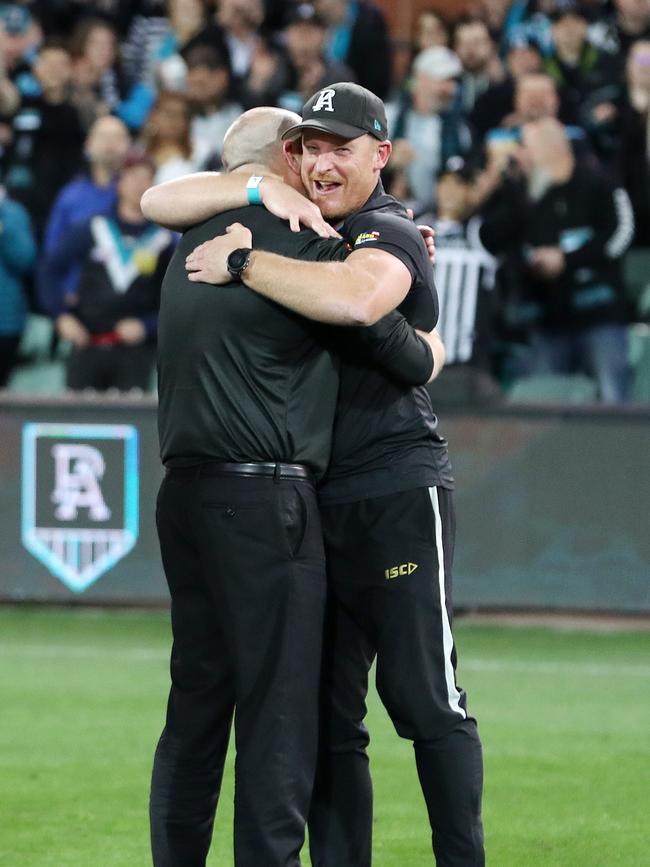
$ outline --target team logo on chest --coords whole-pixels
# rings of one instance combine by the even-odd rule
[[[138,536],[138,431],[128,425],[56,424],[26,424],[23,430],[22,466],[22,540],[25,547],[71,590],[81,593],[133,549]]]
[[[313,112],[324,111],[334,112],[333,99],[337,92],[332,89],[325,89],[319,93],[318,99],[312,108]]]

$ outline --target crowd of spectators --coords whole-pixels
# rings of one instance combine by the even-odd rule
[[[146,388],[151,379],[159,279],[175,238],[144,221],[137,196],[145,186],[198,170],[220,168],[220,146],[229,124],[249,107],[272,104],[295,110],[317,89],[336,80],[354,80],[386,100],[393,154],[383,183],[437,229],[438,252],[465,250],[479,258],[476,314],[470,324],[477,351],[461,362],[496,383],[492,395],[529,376],[581,373],[592,380],[598,400],[621,403],[635,397],[628,342],[631,322],[648,320],[649,296],[635,297],[626,283],[626,256],[641,262],[650,249],[650,0],[473,0],[419,12],[408,47],[392,39],[383,11],[370,0],[28,0],[0,4],[0,386],[6,384],[17,361],[28,311],[52,318],[52,353],[68,346],[67,383],[70,388]]]

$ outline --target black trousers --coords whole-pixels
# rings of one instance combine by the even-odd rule
[[[75,391],[90,387],[101,391],[113,388],[123,391],[138,387],[144,391],[150,389],[155,363],[155,348],[150,343],[131,346],[122,345],[106,346],[91,346],[79,349],[73,349],[66,363],[66,387]]]
[[[455,523],[451,492],[440,488],[423,488],[349,504],[321,508],[326,544],[330,590],[325,638],[322,713],[321,754],[309,822],[310,850],[314,867],[369,867],[371,862],[372,789],[366,748],[370,739],[364,723],[369,670],[376,656],[377,690],[399,735],[413,741],[418,775],[428,811],[436,864],[440,867],[483,867],[484,857],[481,806],[483,768],[482,751],[475,720],[468,714],[465,692],[455,682],[456,655],[451,629],[451,576]]]
[[[236,867],[298,867],[314,776],[318,736],[318,696],[326,586],[322,533],[314,489],[308,481],[210,474],[205,464],[202,469],[170,471],[162,483],[157,503],[157,524],[163,561],[172,601],[171,687],[165,726],[155,753],[150,800],[151,841],[154,867],[203,867],[209,849],[233,712],[236,744],[234,842]]]

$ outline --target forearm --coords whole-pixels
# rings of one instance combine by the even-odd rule
[[[443,341],[437,329],[434,329],[430,332],[425,332],[418,330],[417,333],[418,337],[425,342],[431,351],[433,364],[432,369],[427,382],[432,382],[439,374],[444,366],[446,358],[446,353]]]
[[[383,310],[375,289],[375,281],[372,274],[357,266],[352,266],[346,262],[303,262],[282,257],[265,251],[253,250],[249,264],[242,275],[243,283],[261,295],[309,319],[336,325],[356,326],[372,325],[387,311]]]
[[[369,359],[392,378],[406,385],[413,386],[427,384],[437,373],[433,349],[428,339],[429,335],[417,332],[398,311],[392,311],[373,325],[360,330],[359,335],[360,339],[367,347]]]
[[[246,176],[241,174],[223,174],[215,172],[201,172],[188,175],[151,187],[145,191],[141,201],[142,212],[146,218],[167,228],[182,230],[224,211],[247,205]]]

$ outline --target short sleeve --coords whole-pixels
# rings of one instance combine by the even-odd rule
[[[320,237],[309,231],[309,233],[300,233],[306,236],[295,257],[307,261],[342,261],[347,258],[351,251],[350,246],[343,240]]]
[[[399,259],[406,266],[414,280],[423,277],[428,259],[424,242],[418,229],[412,221],[396,214],[367,211],[361,213],[348,223],[349,237],[346,238],[352,251],[369,248],[384,250]]]

